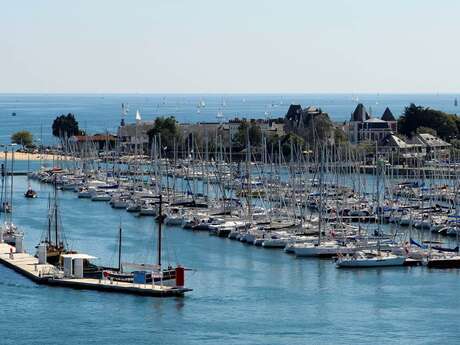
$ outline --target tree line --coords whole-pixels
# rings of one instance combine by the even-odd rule
[[[419,133],[428,133],[436,135],[447,141],[452,141],[453,139],[457,139],[460,133],[460,119],[457,115],[444,112],[426,107],[419,106],[412,103],[406,108],[398,120],[398,132],[408,137],[411,137]]]

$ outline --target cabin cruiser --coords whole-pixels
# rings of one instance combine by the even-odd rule
[[[105,192],[99,191],[95,191],[97,192],[92,193],[91,197],[91,201],[101,201],[106,202],[111,200],[111,195]]]

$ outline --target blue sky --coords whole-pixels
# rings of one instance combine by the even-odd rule
[[[13,1],[0,0],[0,92],[121,92],[170,93],[191,92],[242,93],[246,92],[269,93],[369,92],[373,93],[450,92],[455,93],[460,90],[459,44],[460,30],[458,20],[460,1],[456,0],[263,0],[145,0],[119,1],[115,0],[71,1],[44,0],[36,1],[17,0]]]

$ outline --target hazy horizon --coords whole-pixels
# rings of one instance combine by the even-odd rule
[[[445,96],[456,96],[460,94],[460,92],[289,92],[212,92],[61,92],[57,91],[55,92],[0,92],[0,95],[51,95],[55,96],[64,95],[89,95],[87,96],[96,95],[102,96],[119,95],[157,95],[173,96],[188,95],[199,95],[222,96],[252,95],[255,96],[259,95],[263,96],[267,95],[268,96],[272,95],[277,96],[303,96],[318,96],[325,95],[323,96],[338,95],[355,95],[359,96],[368,95],[374,95],[376,96],[385,95],[389,96],[394,95],[398,96],[427,95],[438,96],[436,95]]]
[[[321,2],[306,0],[225,1],[197,0],[192,2],[183,0],[161,1],[139,0],[133,3],[103,0],[97,1],[82,0],[70,3],[51,0],[36,2],[20,0],[3,4],[0,43],[5,53],[0,55],[0,93],[77,94],[346,94],[452,94],[460,92],[460,74],[457,64],[460,49],[453,39],[460,33],[457,21],[460,5],[459,1],[401,0],[376,1],[358,0],[325,0]]]

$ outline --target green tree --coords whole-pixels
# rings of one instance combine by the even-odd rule
[[[28,131],[22,130],[24,131],[19,131],[15,133],[11,136],[11,142],[17,144],[24,146],[22,147],[31,146],[33,142],[33,135]]]
[[[439,136],[444,139],[449,140],[458,136],[460,127],[460,120],[456,115],[448,114],[441,111],[432,109],[428,107],[426,108],[414,105],[413,103],[406,107],[404,112],[400,117],[398,121],[398,129],[400,133],[410,137],[417,133],[417,129],[421,127],[428,128],[436,131]]]
[[[52,132],[53,136],[60,138],[68,138],[75,135],[82,135],[85,133],[79,129],[79,125],[75,118],[73,114],[70,113],[66,115],[63,114],[59,116],[53,121],[52,128]]]
[[[159,136],[161,140],[161,144],[164,149],[166,147],[166,151],[172,151],[174,148],[174,141],[178,142],[181,138],[179,125],[176,120],[173,116],[168,117],[160,117],[156,118],[154,124],[153,128],[148,131],[147,134],[149,138],[150,143],[152,143],[154,137]]]
[[[460,149],[460,140],[458,139],[454,139],[449,143],[451,143],[453,148]]]
[[[260,127],[254,120],[248,121],[244,118],[240,123],[237,132],[234,137],[236,143],[243,147],[247,146],[248,134],[249,136],[249,141],[252,146],[260,146],[262,139],[262,131]]]
[[[336,145],[340,145],[348,143],[348,139],[346,134],[341,128],[335,127],[334,130],[334,141]]]
[[[289,133],[284,135],[281,139],[281,150],[283,154],[286,159],[291,159],[291,154],[295,160],[302,151],[304,147],[304,143],[305,143],[304,139],[298,135],[294,133]],[[297,152],[297,157],[296,155]]]

